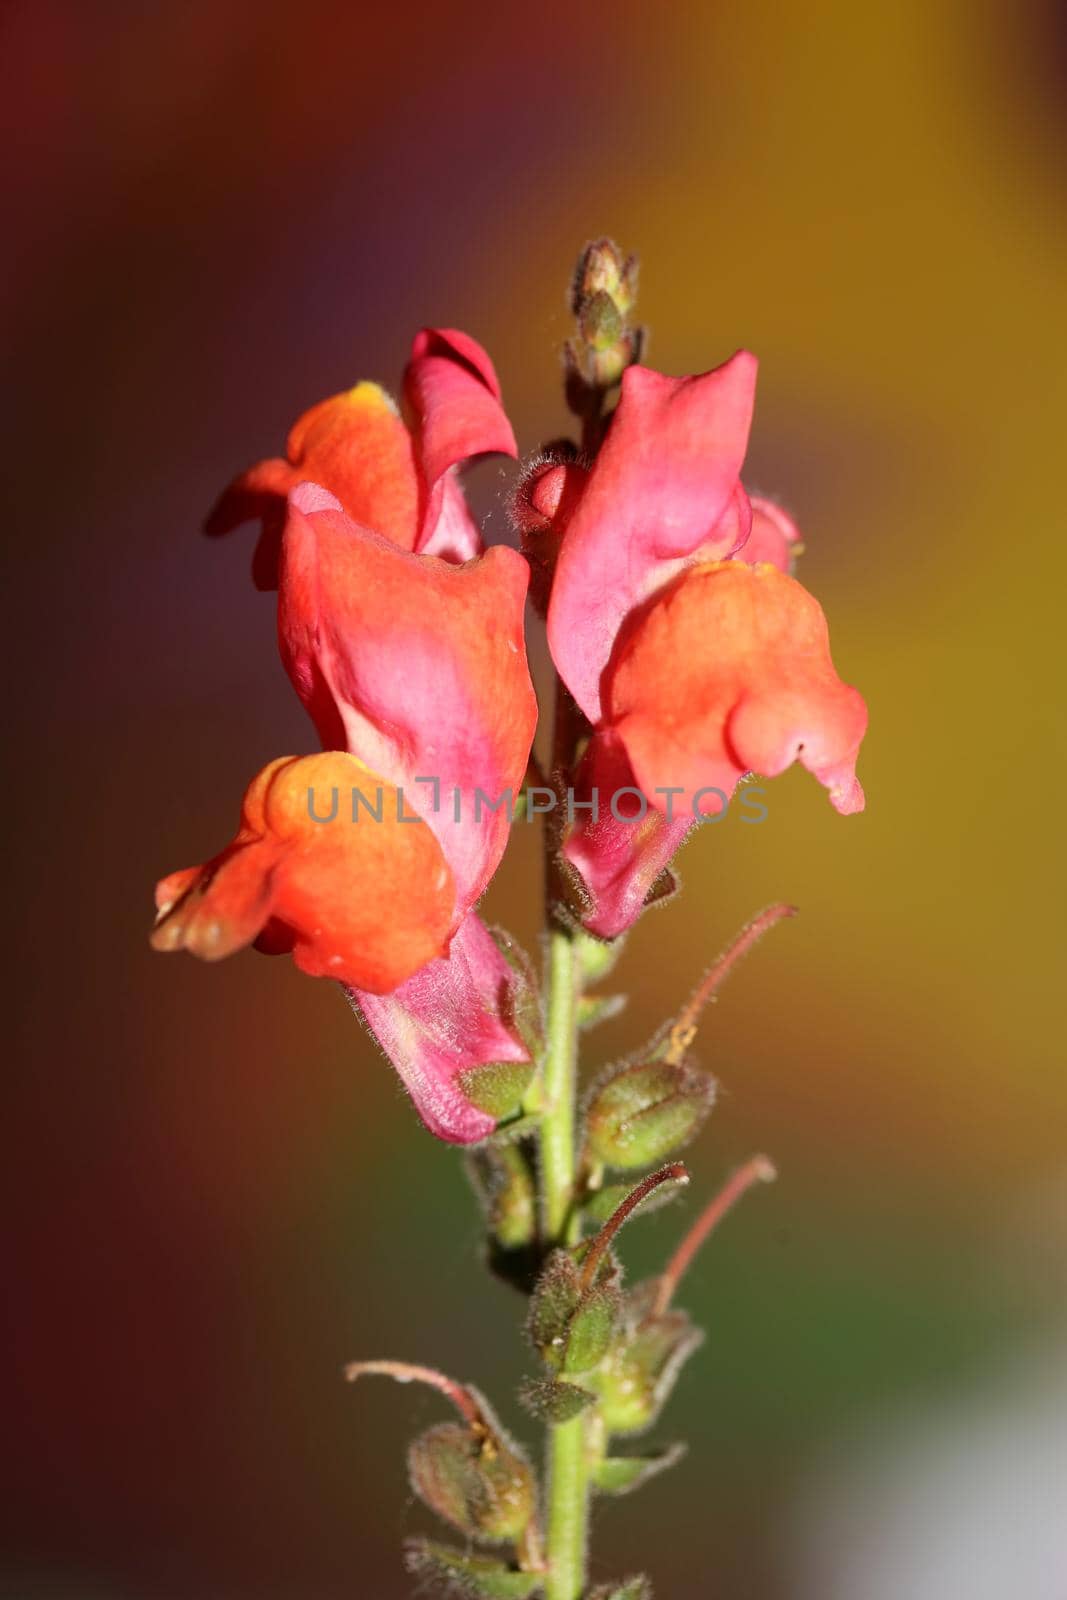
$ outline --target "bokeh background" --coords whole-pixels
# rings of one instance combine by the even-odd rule
[[[828,609],[839,669],[868,693],[867,814],[842,821],[803,773],[776,782],[765,827],[707,830],[684,853],[685,898],[641,924],[625,957],[631,1009],[590,1042],[599,1064],[647,1035],[751,910],[785,896],[803,908],[733,979],[703,1036],[724,1097],[692,1157],[698,1195],[756,1148],[776,1157],[782,1180],[749,1200],[707,1250],[683,1297],[710,1331],[658,1433],[691,1440],[686,1465],[598,1517],[595,1571],[603,1579],[646,1564],[671,1600],[1062,1600],[1067,1590],[1067,1083],[1063,1069],[1063,451],[1067,358],[1067,27],[1053,3],[790,3],[399,8],[251,0],[9,0],[3,10],[4,319],[8,354],[8,737],[12,751],[5,918],[11,1146],[6,1165],[4,1595],[62,1600],[392,1600],[407,1593],[398,1544],[429,1523],[404,1483],[404,1441],[441,1412],[433,1397],[384,1385],[346,1390],[339,1367],[357,1354],[428,1358],[483,1385],[527,1437],[512,1397],[526,1363],[510,1293],[482,1278],[476,1211],[455,1153],[432,1143],[332,989],[251,954],[216,969],[147,952],[150,883],[226,839],[245,780],[269,757],[313,742],[275,656],[271,602],[250,587],[250,533],[210,547],[197,536],[202,513],[234,470],[277,447],[297,412],[364,375],[396,384],[412,330],[433,321],[468,328],[492,349],[524,450],[559,431],[565,281],[578,246],[602,230],[641,252],[651,360],[671,373],[707,368],[744,343],[763,363],[748,481],[785,499],[806,531],[803,576]],[[490,893],[489,912],[532,943],[537,842],[526,830]],[[624,1250],[633,1271],[652,1269],[684,1226],[676,1207],[632,1227]],[[473,490],[501,537],[506,473],[488,465]]]

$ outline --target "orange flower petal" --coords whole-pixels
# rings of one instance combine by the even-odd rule
[[[186,949],[204,959],[219,959],[261,937],[270,950],[290,949],[296,964],[311,975],[331,977],[373,993],[387,993],[447,949],[455,902],[454,880],[433,831],[423,823],[399,820],[411,810],[401,807],[398,792],[345,752],[328,752],[317,756],[279,758],[257,775],[246,791],[238,834],[229,847],[207,864],[168,876],[158,887],[160,916],[151,941],[158,950]],[[352,805],[355,789],[367,797],[378,815]]]
[[[677,806],[715,812],[722,808],[719,797],[699,798],[700,789],[718,789],[729,798],[739,778],[749,770],[774,777],[797,759],[827,787],[832,803],[842,814],[863,809],[863,792],[855,776],[855,762],[868,717],[862,696],[839,680],[831,661],[826,621],[818,602],[796,581],[768,564],[752,567],[738,560],[692,568],[652,602],[621,638],[608,690],[612,724],[624,743],[642,789],[655,804],[654,790],[675,785],[683,791]]]

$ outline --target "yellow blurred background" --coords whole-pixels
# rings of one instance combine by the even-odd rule
[[[512,1395],[526,1366],[513,1299],[480,1272],[478,1218],[456,1154],[430,1140],[335,991],[253,955],[213,968],[150,956],[145,939],[151,882],[228,838],[244,782],[270,757],[314,742],[275,656],[271,602],[251,590],[248,534],[208,547],[196,529],[231,472],[277,447],[298,411],[365,375],[396,385],[412,331],[430,322],[465,327],[493,352],[523,451],[560,432],[566,275],[583,240],[606,230],[640,254],[650,362],[671,373],[707,369],[744,344],[762,359],[748,482],[793,510],[807,540],[800,574],[828,611],[838,667],[870,700],[863,817],[841,820],[802,772],[774,783],[765,827],[703,830],[681,857],[685,896],[638,926],[621,967],[631,1006],[588,1042],[596,1066],[642,1041],[753,909],[785,897],[803,910],[732,978],[701,1039],[724,1095],[692,1156],[690,1211],[742,1155],[768,1150],[781,1181],[748,1201],[706,1251],[683,1299],[710,1330],[656,1436],[690,1439],[686,1464],[597,1519],[594,1574],[649,1568],[661,1597],[728,1600],[1058,1600],[1067,1590],[1067,1081],[1063,1069],[1063,438],[1067,401],[1067,23],[1053,4],[703,4],[364,11],[323,1],[190,0],[179,7],[13,0],[3,11],[4,315],[9,358],[10,717],[18,746],[6,897],[14,1076],[8,1376],[14,1387],[0,1593],[65,1600],[391,1600],[409,1593],[397,1547],[429,1524],[404,1483],[403,1445],[438,1405],[408,1390],[344,1388],[340,1365],[358,1355],[432,1360],[483,1387],[530,1440]],[[488,914],[535,944],[538,841],[525,829],[488,896]],[[653,1270],[685,1224],[677,1205],[631,1228],[623,1251],[633,1272]],[[479,467],[473,492],[501,538],[506,471]]]

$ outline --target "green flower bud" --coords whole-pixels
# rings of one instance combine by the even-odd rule
[[[571,308],[575,316],[580,318],[587,303],[601,293],[610,298],[619,312],[625,317],[633,308],[637,297],[638,263],[637,256],[626,257],[616,243],[609,238],[603,237],[587,245],[578,261],[572,286]]]
[[[715,1097],[714,1080],[691,1064],[654,1060],[613,1070],[594,1086],[586,1108],[586,1126],[590,1151],[596,1160],[614,1168],[633,1169],[652,1164],[682,1148],[694,1137],[711,1110]]]
[[[597,1366],[609,1349],[621,1306],[617,1264],[607,1253],[588,1287],[583,1285],[579,1263],[571,1252],[561,1249],[551,1252],[532,1295],[527,1333],[548,1368],[553,1372],[579,1375]]]
[[[581,336],[590,349],[598,353],[607,351],[619,343],[624,331],[623,318],[617,305],[608,292],[600,290],[585,302],[579,315],[579,325]]]
[[[430,1509],[458,1530],[476,1540],[490,1544],[520,1539],[537,1504],[534,1479],[528,1462],[502,1434],[452,1421],[435,1425],[413,1441],[408,1454],[408,1468],[413,1489]]]
[[[630,316],[635,306],[637,281],[637,258],[625,257],[614,242],[606,238],[591,242],[579,258],[571,289],[571,308],[577,321],[577,335],[569,341],[565,351],[567,369],[566,388],[570,408],[581,416],[593,400],[598,406],[605,393],[619,382],[626,367],[639,358],[643,332],[631,325]]]

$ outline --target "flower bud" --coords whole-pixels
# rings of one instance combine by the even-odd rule
[[[528,1327],[529,1337],[549,1370],[570,1376],[589,1372],[601,1362],[610,1346],[621,1305],[617,1265],[608,1252],[595,1268],[591,1283],[584,1283],[581,1268],[571,1251],[560,1249],[551,1253],[532,1294]]]
[[[695,1135],[707,1117],[715,1100],[715,1081],[692,1064],[653,1060],[613,1070],[595,1085],[585,1112],[589,1149],[596,1160],[614,1168],[633,1169],[654,1163],[682,1148]]]
[[[609,238],[603,237],[588,244],[578,261],[572,286],[571,307],[575,316],[580,317],[587,303],[601,293],[609,297],[622,315],[628,314],[635,305],[639,264],[636,256],[625,257],[616,243]]]
[[[566,378],[565,383],[569,407],[578,415],[586,415],[593,400],[598,407],[603,395],[620,381],[624,370],[639,358],[643,331],[631,325],[630,317],[636,303],[637,257],[624,257],[616,243],[604,237],[587,245],[578,261],[571,289],[571,308],[577,322],[577,335],[568,342],[565,351]]]
[[[609,351],[620,342],[624,334],[624,320],[619,308],[610,294],[604,290],[599,290],[584,303],[579,314],[579,329],[582,338],[590,349],[599,353]]]
[[[412,1443],[407,1457],[412,1488],[433,1512],[472,1539],[491,1544],[520,1539],[533,1513],[537,1497],[530,1465],[503,1436],[456,1422],[446,1422],[430,1428]]]

